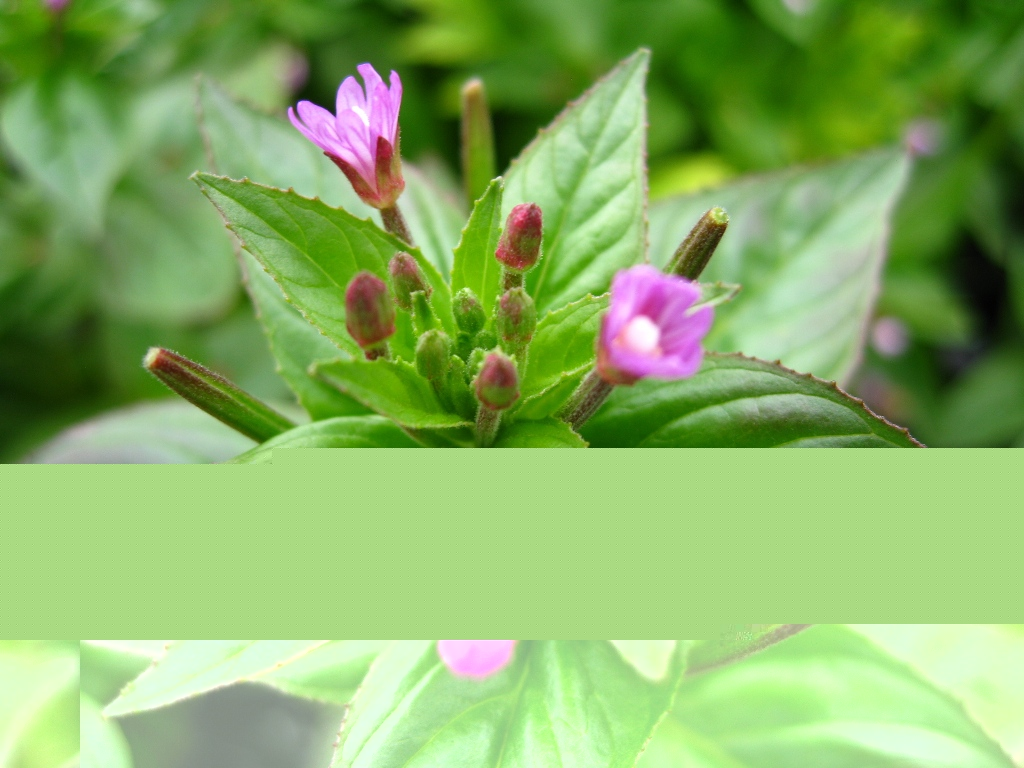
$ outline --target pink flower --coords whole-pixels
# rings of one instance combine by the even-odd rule
[[[437,645],[439,656],[452,673],[462,676],[484,678],[500,670],[512,660],[516,640],[439,640]]]
[[[713,308],[706,307],[691,311],[691,306],[701,298],[698,284],[684,278],[665,274],[648,265],[640,265],[617,273],[612,283],[610,308],[603,318],[598,344],[597,371],[606,382],[616,385],[630,385],[642,378],[679,379],[691,376],[699,369],[703,356],[702,340],[710,328],[713,318]]]
[[[287,114],[294,126],[323,151],[345,174],[362,200],[368,204],[379,209],[392,207],[404,188],[400,162],[398,126],[398,117],[402,96],[402,84],[397,72],[390,72],[390,89],[371,65],[365,62],[357,67],[365,82],[365,90],[352,75],[341,83],[337,93],[336,115],[308,101],[300,101],[297,106],[298,117],[291,107]]]

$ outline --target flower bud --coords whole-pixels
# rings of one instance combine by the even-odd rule
[[[518,375],[515,364],[510,358],[499,352],[492,352],[487,355],[474,383],[475,392],[480,403],[487,409],[498,411],[504,410],[511,406],[519,397],[519,386]]]
[[[476,294],[470,288],[463,288],[457,292],[453,298],[452,308],[457,326],[463,332],[474,337],[484,326],[486,322],[486,314]]]
[[[415,361],[418,372],[430,381],[441,381],[447,373],[451,364],[452,340],[442,331],[434,329],[426,332],[420,337],[415,350]]]
[[[390,260],[388,265],[394,290],[395,300],[399,307],[408,311],[413,308],[412,293],[419,291],[424,293],[428,299],[433,290],[426,281],[422,272],[415,260],[410,254],[400,251]]]
[[[346,324],[348,331],[360,347],[366,351],[369,359],[380,356],[380,351],[374,350],[395,333],[395,311],[385,282],[369,272],[364,271],[357,274],[348,285],[345,296]]]
[[[529,270],[535,265],[541,254],[542,230],[542,210],[536,203],[524,203],[514,207],[509,214],[495,253],[497,260],[508,270],[515,273],[521,273]]]
[[[665,269],[665,273],[695,281],[705,268],[726,231],[730,218],[723,208],[715,207],[705,213],[680,245]]]
[[[521,288],[515,288],[505,292],[501,297],[495,315],[495,327],[502,342],[516,348],[522,347],[532,339],[537,323],[537,314],[534,300]]]
[[[473,678],[485,678],[498,672],[512,660],[516,644],[516,640],[439,640],[437,646],[438,653],[447,668],[455,675]]]

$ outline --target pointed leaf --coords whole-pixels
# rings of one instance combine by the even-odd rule
[[[902,152],[887,149],[818,168],[795,169],[738,182],[707,192],[659,201],[651,206],[651,262],[663,266],[703,212],[713,205],[725,206],[730,216],[730,226],[702,278],[741,283],[745,288],[733,303],[719,311],[708,339],[709,349],[738,352],[783,362],[787,366],[830,380],[846,381],[859,362],[886,252],[891,211],[903,187],[910,163]]]
[[[113,717],[158,708],[215,689],[241,682],[255,679],[297,659],[328,642],[303,640],[185,640],[174,643],[144,672],[124,689],[118,697],[105,708],[104,715]]]
[[[499,178],[491,182],[484,194],[476,203],[454,254],[454,264],[452,272],[452,291],[453,295],[463,288],[470,288],[480,300],[487,317],[491,317],[499,293],[501,266],[494,255],[503,226],[502,209],[503,180]]]
[[[389,641],[373,640],[341,640],[331,642],[280,668],[260,678],[259,682],[276,688],[294,696],[342,704],[348,704],[366,675],[370,665]]]
[[[125,155],[121,124],[106,95],[91,81],[77,74],[65,73],[25,82],[5,100],[2,118],[3,137],[15,158],[29,176],[41,183],[82,228],[92,235],[101,231],[107,199],[121,170]]]
[[[130,749],[126,739],[118,724],[104,717],[98,704],[87,696],[81,695],[80,731],[81,747],[80,764],[81,768],[132,768],[132,759]]]
[[[214,82],[204,78],[199,81],[197,103],[201,127],[215,173],[233,178],[250,178],[260,183],[285,189],[292,188],[302,196],[320,198],[329,205],[343,208],[359,218],[371,217],[379,224],[379,214],[360,200],[343,174],[319,149],[300,134],[284,117],[267,115],[235,100]],[[439,192],[420,170],[403,160],[406,189],[399,202],[414,239],[424,254],[442,274],[448,275],[451,264],[451,250],[455,246],[464,216],[449,195]]]
[[[587,443],[566,424],[558,419],[549,418],[536,421],[518,421],[502,427],[494,447],[501,448],[587,448]]]
[[[645,681],[606,641],[521,641],[510,666],[483,680],[456,677],[441,663],[433,641],[397,641],[380,655],[358,692],[341,730],[332,768],[417,768],[457,766],[468,768],[513,766],[601,768],[605,766],[631,767],[670,703],[683,669],[680,653],[675,657],[665,683]]]
[[[675,718],[667,718],[659,727],[637,763],[637,768],[745,768],[745,766],[726,752],[715,742],[699,735],[687,728]]]
[[[714,446],[743,447],[909,447],[920,445],[906,432],[872,413],[863,402],[844,393],[836,385],[785,368],[780,365],[737,355],[708,354],[700,371],[692,377],[676,381],[643,380],[631,387],[617,387],[596,415],[580,431],[594,447],[691,447]]]
[[[579,378],[593,366],[596,355],[596,342],[600,327],[600,320],[608,305],[608,296],[597,297],[588,296],[544,316],[538,325],[529,349],[527,367],[521,388],[521,402],[517,410],[519,417],[539,418],[538,407],[541,397],[564,381],[578,382]],[[545,403],[546,415],[554,412],[563,403],[548,399]]]
[[[743,661],[688,679],[681,687],[672,718],[719,746],[747,768],[777,768],[781,766],[833,766],[837,768],[892,768],[896,766],[918,766],[930,768],[1012,768],[1014,762],[968,717],[960,704],[935,688],[851,630],[834,626],[816,626]]]
[[[811,625],[799,624],[758,625],[754,624],[740,626],[715,638],[697,641],[691,650],[688,662],[688,674],[693,674],[741,660],[751,654],[764,649],[805,629]]]
[[[411,363],[378,359],[373,361],[359,360],[327,362],[316,366],[315,374],[378,413],[406,427],[414,429],[432,429],[464,426],[468,423],[457,415],[447,412],[440,403],[430,383],[418,373]]]
[[[392,422],[379,416],[353,416],[327,419],[300,426],[263,443],[255,448],[232,459],[231,464],[273,463],[273,451],[278,448],[376,448],[380,447],[397,448],[415,448],[419,445]]]
[[[252,447],[254,441],[242,435],[186,402],[176,400],[139,404],[108,412],[68,428],[23,459],[26,463],[83,464],[132,463],[171,464],[214,463],[224,461]]]
[[[444,327],[451,333],[453,328],[449,289],[437,271],[422,255],[368,221],[356,218],[344,210],[331,208],[319,200],[304,198],[293,192],[202,173],[192,176],[245,247],[273,277],[290,301],[336,345],[353,355],[363,354],[345,328],[344,292],[351,279],[361,270],[367,270],[388,281],[387,263],[398,250],[410,250],[433,288],[431,302]],[[398,332],[391,342],[401,356],[412,359],[411,336]]]
[[[47,714],[49,708],[71,686],[77,686],[78,662],[76,654],[49,648],[44,645],[37,647],[6,647],[0,643],[0,754],[0,765],[10,765],[12,757],[38,724]]]
[[[646,198],[645,147],[646,121],[644,86],[650,53],[643,49],[621,63],[565,111],[526,148],[505,174],[503,217],[518,203],[533,202],[541,206],[544,222],[543,255],[537,266],[527,275],[527,284],[540,312],[560,307],[589,293],[600,294],[607,290],[614,272],[644,260],[646,232],[645,210]]]

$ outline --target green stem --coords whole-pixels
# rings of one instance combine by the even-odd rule
[[[396,203],[391,207],[379,209],[384,228],[388,232],[396,236],[410,246],[415,246],[406,222]]]
[[[603,380],[595,367],[581,383],[558,414],[559,418],[568,423],[574,430],[578,430],[586,421],[590,419],[611,393],[613,385]]]
[[[478,447],[491,447],[495,441],[501,420],[502,410],[493,410],[481,404],[477,412],[476,427],[476,443]]]
[[[502,292],[517,288],[524,288],[524,273],[512,271],[502,266]]]

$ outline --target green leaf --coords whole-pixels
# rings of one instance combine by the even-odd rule
[[[678,641],[672,640],[610,640],[613,645],[627,662],[631,664],[641,675],[650,680],[657,681],[663,679],[668,672]]]
[[[319,200],[304,198],[292,192],[198,172],[193,177],[246,249],[267,269],[292,303],[336,345],[353,355],[362,355],[345,328],[344,291],[356,272],[367,270],[388,281],[387,263],[398,250],[410,250],[433,287],[432,304],[444,327],[454,334],[449,289],[437,271],[421,254],[366,220],[358,219],[343,210],[329,207]],[[393,349],[402,356],[412,360],[413,352],[410,336],[399,332],[392,340]],[[398,318],[409,321],[404,312]]]
[[[608,296],[597,297],[588,296],[544,316],[539,322],[529,349],[527,368],[521,387],[521,403],[515,411],[522,418],[529,412],[531,419],[552,414],[564,401],[545,400],[544,409],[538,409],[542,396],[567,380],[577,383],[580,376],[593,366],[596,355],[596,341],[599,333],[601,316],[608,307]],[[565,394],[566,398],[572,393],[570,388]]]
[[[430,383],[418,373],[411,363],[378,359],[373,361],[359,360],[327,362],[316,366],[315,374],[378,413],[406,427],[414,429],[433,429],[464,426],[468,423],[457,415],[447,412],[440,403]]]
[[[125,157],[122,126],[105,93],[94,83],[82,76],[70,72],[25,82],[5,101],[1,125],[4,138],[14,157],[30,177],[42,184],[55,199],[61,211],[66,211],[88,234],[97,235],[101,232],[107,200],[121,170]]]
[[[220,219],[177,175],[166,174],[142,181],[135,179],[119,186],[110,201],[107,227],[101,247],[100,295],[109,315],[136,321],[173,324],[199,323],[219,319],[238,301],[238,271]]]
[[[357,416],[326,419],[297,427],[269,440],[231,460],[231,463],[247,464],[252,463],[272,463],[274,449],[281,448],[414,448],[419,445],[390,420],[376,416]]]
[[[713,205],[725,206],[730,216],[730,226],[703,276],[707,279],[741,283],[745,289],[729,307],[719,310],[707,342],[710,349],[781,360],[785,365],[830,380],[847,381],[859,361],[885,257],[891,212],[907,177],[909,163],[903,152],[888,149],[818,168],[790,170],[742,181],[707,192],[659,201],[651,206],[651,262],[663,266],[700,216]]]
[[[503,225],[501,206],[503,190],[503,180],[499,178],[491,182],[483,196],[477,201],[454,253],[454,264],[452,272],[452,291],[453,295],[463,288],[469,287],[480,300],[487,317],[491,316],[499,294],[501,267],[494,255]]]
[[[672,718],[716,744],[747,768],[777,768],[781,766],[830,766],[834,768],[892,768],[896,766],[918,766],[930,768],[1012,768],[1012,762],[966,714],[959,703],[940,692],[848,628],[818,625],[744,661],[690,678],[681,687]]]
[[[668,718],[658,726],[654,736],[637,763],[637,768],[744,768],[744,765],[731,756],[714,742],[698,735],[685,727],[674,718]]]
[[[80,700],[80,729],[81,749],[80,764],[81,768],[132,768],[132,761],[130,748],[118,724],[104,717],[98,704],[88,697],[83,695]]]
[[[140,657],[150,659],[154,659],[162,655],[170,641],[164,640],[83,640],[82,643],[114,652],[134,657]]]
[[[331,642],[280,668],[260,678],[258,682],[275,687],[291,695],[334,703],[347,704],[366,675],[370,665],[389,641],[373,640],[342,640]]]
[[[204,78],[199,81],[197,102],[201,129],[211,156],[212,169],[219,174],[234,178],[250,178],[260,183],[285,189],[292,188],[302,196],[320,198],[329,205],[343,208],[358,217],[370,217],[379,224],[379,213],[360,200],[345,177],[329,159],[281,116],[270,116],[236,101],[214,82]],[[406,189],[399,202],[413,237],[425,256],[444,276],[450,272],[452,254],[464,217],[451,196],[441,191],[416,167],[403,161]]]
[[[328,642],[303,640],[204,640],[185,640],[176,642],[144,672],[121,692],[120,696],[105,708],[104,715],[113,717],[158,708],[212,690],[240,682],[253,680],[297,659]]]
[[[296,308],[288,302],[275,282],[250,253],[240,251],[245,282],[268,341],[272,353],[277,362],[277,369],[310,417],[315,420],[347,415],[358,415],[368,412],[365,407],[310,374],[309,369],[317,361],[346,355],[302,316]]]
[[[332,768],[458,766],[466,768],[498,767],[503,765],[575,767],[632,766],[656,725],[671,704],[683,667],[682,654],[677,654],[664,683],[646,681],[605,641],[520,641],[511,665],[484,680],[461,678],[451,674],[438,658],[433,641],[398,641],[383,652],[372,667],[354,701],[340,733]]]
[[[254,442],[186,402],[176,399],[171,401],[140,404],[109,412],[69,428],[30,454],[23,461],[30,463],[154,463],[214,463],[224,461],[252,447]]]
[[[650,52],[641,49],[610,72],[578,101],[570,105],[512,164],[506,174],[502,220],[517,203],[534,202],[542,207],[544,221],[543,256],[527,277],[527,286],[540,312],[553,309],[591,293],[600,294],[607,290],[614,272],[644,260],[646,231],[645,211],[646,197],[645,149],[646,119],[644,87]]]
[[[0,765],[11,765],[19,750],[27,747],[26,743],[39,726],[46,728],[46,718],[52,715],[51,709],[54,702],[59,702],[63,693],[73,686],[77,689],[78,661],[76,654],[52,647],[42,641],[30,641],[23,643],[0,641],[0,712]],[[63,741],[55,733],[53,739]]]
[[[688,663],[688,674],[692,674],[739,661],[753,653],[764,649],[806,628],[811,625],[795,624],[764,625],[753,624],[739,626],[714,638],[697,641],[690,652]]]
[[[497,448],[587,448],[587,443],[566,424],[558,419],[548,418],[540,421],[517,421],[511,424],[502,426],[501,431],[494,445]]]
[[[862,402],[844,393],[834,384],[789,370],[779,365],[738,355],[707,354],[701,370],[693,377],[675,381],[643,380],[631,387],[617,387],[592,420],[583,426],[581,433],[594,447],[692,447],[715,446],[742,447],[911,447],[919,444],[906,432],[872,413]]]
[[[1024,755],[1024,730],[1020,727],[1024,719],[1024,663],[1024,633],[1021,626],[981,624],[852,625],[854,629],[912,668],[919,674],[963,703],[967,712],[1012,755]]]

